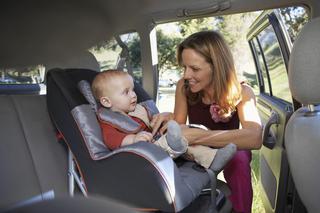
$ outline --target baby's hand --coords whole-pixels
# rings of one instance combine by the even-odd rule
[[[152,134],[148,132],[144,131],[140,131],[142,132],[137,133],[134,139],[134,142],[142,141],[146,141],[151,142],[153,138]]]

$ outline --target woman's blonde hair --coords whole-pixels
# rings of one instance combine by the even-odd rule
[[[241,98],[241,86],[237,78],[234,64],[233,57],[229,48],[222,36],[218,32],[214,31],[202,31],[193,34],[188,37],[178,46],[177,51],[177,59],[180,66],[184,65],[183,64],[182,57],[182,53],[184,49],[191,49],[195,51],[202,56],[211,65],[212,69],[212,82],[214,90],[214,95],[215,103],[219,105],[222,109],[224,113],[222,114],[228,114],[235,110],[236,106],[239,102]],[[192,93],[187,83],[184,88],[189,104],[194,104],[201,100],[202,96],[202,92],[196,93]]]

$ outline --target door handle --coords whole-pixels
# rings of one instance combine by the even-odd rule
[[[276,138],[275,136],[271,134],[270,130],[271,126],[275,124],[279,124],[279,119],[280,121],[279,114],[276,112],[274,111],[273,110],[269,119],[265,125],[263,129],[262,140],[264,146],[270,149],[273,149],[276,143]]]

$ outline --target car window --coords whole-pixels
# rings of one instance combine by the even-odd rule
[[[260,71],[262,75],[262,88],[264,93],[270,95],[271,95],[270,90],[270,86],[269,79],[267,73],[266,67],[264,61],[264,60],[260,46],[260,45],[257,39],[255,37],[252,41],[254,48],[257,59],[257,66],[258,66]]]
[[[261,50],[263,53],[265,61],[265,65],[269,74],[272,91],[268,94],[289,102],[292,102],[291,94],[289,89],[288,78],[285,65],[279,44],[275,33],[272,26],[270,25],[265,28],[262,32],[258,34],[257,38],[261,46]],[[265,77],[264,80],[265,82]]]
[[[277,98],[288,103],[293,103],[289,87],[286,63],[287,63],[288,56],[293,42],[305,23],[309,20],[306,11],[303,7],[291,7],[289,8],[281,8],[265,14],[261,14],[266,22],[260,22],[265,24],[261,25],[256,29],[256,33],[251,37],[249,41],[252,48],[252,52],[255,58],[255,61],[258,72],[260,89],[260,93]],[[281,31],[278,30],[275,20],[278,20]],[[275,29],[273,25],[276,25]]]
[[[295,7],[280,8],[279,10],[279,14],[280,20],[283,24],[285,29],[288,33],[291,41],[293,43],[299,33],[304,25],[309,21],[309,19],[307,11],[304,7],[298,6],[293,6]]]
[[[130,32],[132,33],[123,34],[116,37],[112,37],[112,38],[97,45],[89,49],[89,50],[96,58],[99,63],[101,70],[114,69],[119,69],[124,70],[130,73],[134,78],[137,83],[142,84],[141,54],[140,45],[140,38],[138,32]]]
[[[0,69],[0,94],[38,94],[42,95],[46,94],[46,85],[44,84],[45,68],[43,65],[39,65],[33,66],[22,68]]]
[[[183,75],[183,70],[177,63],[176,55],[177,45],[183,41],[188,36],[196,32],[206,30],[214,30],[220,33],[224,38],[230,47],[234,59],[234,63],[238,78],[242,82],[249,83],[252,87],[258,91],[258,84],[255,73],[254,61],[250,52],[250,47],[248,44],[245,36],[252,22],[256,19],[262,11],[256,11],[247,13],[219,16],[215,16],[203,18],[193,18],[181,21],[160,24],[156,26],[157,34],[158,68],[159,74],[159,86],[157,103],[161,111],[173,111],[175,95],[174,97],[175,84]],[[167,83],[171,80],[171,84]]]
[[[34,66],[21,69],[0,69],[0,84],[39,84],[43,82],[44,80],[45,71],[45,67],[41,65],[36,65],[38,66]]]

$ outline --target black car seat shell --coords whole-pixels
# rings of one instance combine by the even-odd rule
[[[78,82],[84,79],[91,83],[97,72],[86,69],[53,69],[48,72],[47,79],[47,102],[49,114],[54,124],[63,136],[64,140],[72,152],[87,194],[92,195],[97,194],[109,197],[129,204],[137,208],[152,209],[156,209],[169,212],[176,212],[180,211],[192,203],[201,193],[202,189],[208,186],[210,181],[209,176],[205,170],[194,169],[195,162],[185,162],[179,168],[175,163],[161,148],[149,143],[143,142],[120,148],[112,152],[105,147],[105,151],[101,156],[96,159],[92,158],[93,155],[88,150],[82,131],[72,113],[72,110],[82,106],[87,106],[86,109],[91,107],[78,88]],[[138,85],[135,85],[135,91],[138,97],[138,102],[145,101],[150,99],[146,92]],[[99,128],[97,120],[95,125]]]

